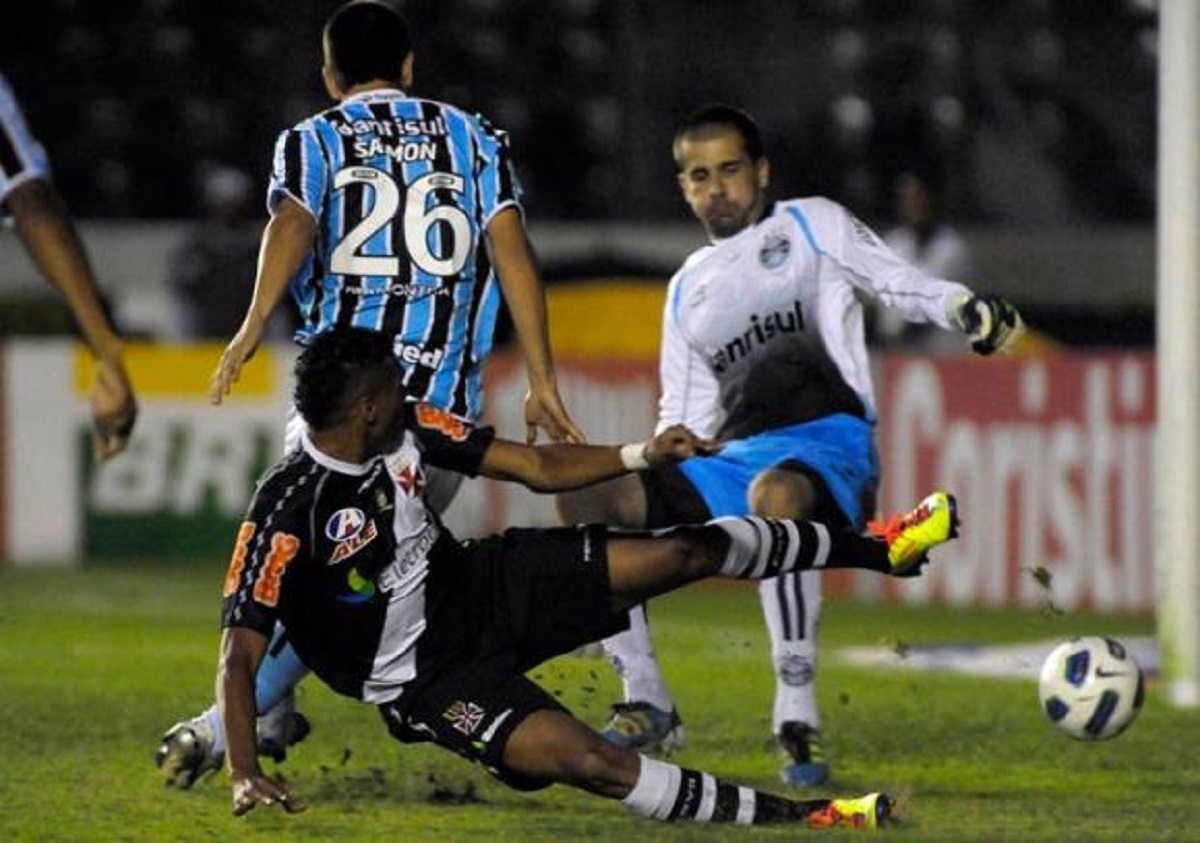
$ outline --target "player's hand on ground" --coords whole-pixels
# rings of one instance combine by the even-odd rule
[[[970,339],[972,350],[982,355],[1011,351],[1024,331],[1024,325],[1019,313],[1013,305],[1001,298],[989,295],[973,295],[960,299],[956,304],[951,315],[953,320]]]
[[[213,404],[219,404],[230,392],[234,383],[238,381],[243,366],[253,355],[262,339],[265,328],[265,323],[249,314],[242,324],[237,333],[224,350],[213,376],[210,387],[210,399]]]
[[[569,416],[558,393],[556,385],[552,382],[541,386],[531,387],[526,396],[525,405],[525,417],[527,428],[527,444],[536,443],[539,428],[545,431],[554,443],[586,444],[586,437]]]
[[[307,802],[289,792],[283,781],[259,773],[254,775],[233,776],[233,815],[241,816],[259,805],[281,807],[289,813],[297,813],[307,809]]]
[[[717,441],[700,437],[683,425],[676,424],[665,429],[647,444],[644,454],[647,461],[653,466],[681,461],[690,457],[711,455],[719,451],[721,446]]]
[[[93,418],[93,451],[96,458],[102,461],[107,460],[121,451],[126,447],[138,414],[138,407],[131,383],[120,358],[98,361],[95,378],[90,395],[90,405]]]

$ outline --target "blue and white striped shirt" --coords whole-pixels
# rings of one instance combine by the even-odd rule
[[[472,422],[482,413],[480,364],[490,350],[500,299],[484,236],[490,220],[503,208],[519,205],[520,189],[512,171],[506,135],[480,118],[443,103],[410,97],[395,88],[361,93],[284,131],[277,143],[267,206],[272,212],[285,195],[310,211],[320,226],[312,255],[289,287],[304,322],[296,338],[303,343],[316,334],[336,326],[354,326],[393,334],[397,356],[405,367],[409,395]]]

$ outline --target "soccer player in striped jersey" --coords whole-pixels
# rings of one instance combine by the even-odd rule
[[[518,183],[512,170],[507,134],[449,104],[410,96],[415,64],[406,23],[391,6],[377,0],[356,0],[335,12],[325,27],[323,79],[336,105],[283,132],[277,144],[268,199],[271,220],[265,232],[254,296],[242,327],[227,349],[214,378],[214,399],[224,397],[261,338],[266,320],[289,289],[304,322],[297,338],[302,344],[333,326],[363,327],[393,336],[397,355],[406,369],[410,394],[472,424],[482,412],[480,365],[490,350],[502,289],[529,369],[528,436],[540,425],[555,439],[582,439],[558,397],[547,336],[544,296],[523,224]]]
[[[414,62],[408,25],[393,5],[375,0],[356,0],[335,11],[325,26],[323,80],[335,105],[283,131],[277,143],[268,198],[271,217],[264,233],[253,297],[241,327],[224,352],[213,379],[212,400],[222,401],[259,343],[271,314],[289,289],[303,322],[297,338],[302,345],[334,327],[358,327],[387,335],[405,372],[407,395],[444,416],[446,424],[476,424],[482,411],[481,364],[492,348],[493,331],[503,291],[527,365],[530,387],[526,402],[527,440],[533,442],[540,426],[556,441],[584,441],[559,398],[549,346],[544,295],[523,222],[518,182],[513,174],[507,136],[484,120],[448,104],[411,96]],[[281,639],[259,674],[265,750],[278,758],[307,732],[307,722],[291,713],[291,690],[307,671]],[[200,769],[217,765],[223,740],[214,708],[167,731],[157,757],[173,784],[189,787]],[[439,510],[447,506],[462,477],[450,471],[430,473],[430,499]],[[303,424],[293,413],[285,435],[285,450],[296,448]],[[192,751],[195,739],[207,748],[203,757]]]
[[[306,425],[300,446],[261,479],[238,536],[224,585],[223,632],[217,687],[226,734],[235,815],[262,804],[302,811],[306,804],[280,780],[263,775],[255,743],[255,673],[276,622],[283,621],[304,661],[336,692],[378,706],[391,734],[402,742],[432,742],[483,766],[508,786],[531,791],[561,782],[623,803],[632,813],[660,820],[754,824],[792,822],[814,827],[873,828],[888,817],[892,800],[880,792],[853,799],[793,800],[730,783],[712,775],[651,759],[604,740],[524,674],[539,663],[627,626],[629,606],[707,576],[759,579],[795,570],[856,567],[900,576],[918,572],[928,550],[954,536],[956,523],[952,497],[938,492],[898,524],[886,541],[808,521],[732,518],[650,534],[610,533],[603,525],[545,530],[516,529],[478,542],[458,543],[427,507],[421,492],[426,463],[553,491],[611,478],[640,466],[660,466],[709,453],[714,446],[678,424],[662,430],[652,441],[619,447],[559,444],[538,447],[497,438],[489,427],[447,429],[402,396],[402,375],[386,335],[354,328],[338,328],[315,337],[296,364],[295,403]]]
[[[688,460],[561,498],[563,523],[604,523],[637,528],[701,522],[714,517],[752,514],[788,518],[817,518],[861,530],[874,512],[878,472],[874,441],[875,405],[858,294],[872,295],[907,319],[965,332],[977,353],[993,353],[1014,341],[1022,326],[1015,308],[998,298],[976,295],[959,283],[928,276],[897,258],[870,229],[835,202],[818,196],[767,203],[769,167],[756,121],[737,109],[716,105],[692,115],[677,128],[673,151],[683,196],[712,242],[691,255],[670,282],[663,318],[659,428],[681,423],[726,443],[721,454],[709,460]],[[776,682],[772,729],[789,756],[782,778],[793,786],[814,786],[825,781],[830,770],[822,752],[815,692],[816,638],[821,602],[819,578],[808,572],[791,572],[760,584],[760,595],[771,640]],[[604,645],[625,683],[626,702],[617,705],[605,735],[623,745],[670,750],[682,740],[683,727],[655,656],[643,608],[635,609],[630,629]]]
[[[66,206],[50,180],[49,161],[42,145],[33,137],[7,80],[0,74],[0,206],[13,217],[17,233],[44,278],[64,297],[78,324],[83,337],[97,360],[96,377],[89,397],[93,418],[93,451],[100,460],[108,459],[121,451],[127,443],[137,416],[136,398],[125,368],[122,341],[105,313],[87,254]]]

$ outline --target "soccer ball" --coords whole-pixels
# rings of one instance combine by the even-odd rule
[[[1082,740],[1101,740],[1117,736],[1132,722],[1144,702],[1144,680],[1142,670],[1133,657],[1120,642],[1106,637],[1089,636],[1071,639],[1057,646],[1047,657],[1040,672],[1039,695],[1044,713],[1053,723],[1072,737]]]

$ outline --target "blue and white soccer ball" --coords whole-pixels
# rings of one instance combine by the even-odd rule
[[[1057,646],[1046,658],[1039,677],[1039,694],[1043,710],[1053,723],[1072,737],[1082,740],[1100,740],[1115,737],[1127,728],[1136,716],[1144,701],[1144,680],[1142,670],[1134,658],[1120,642],[1107,637],[1087,636],[1072,639]]]

